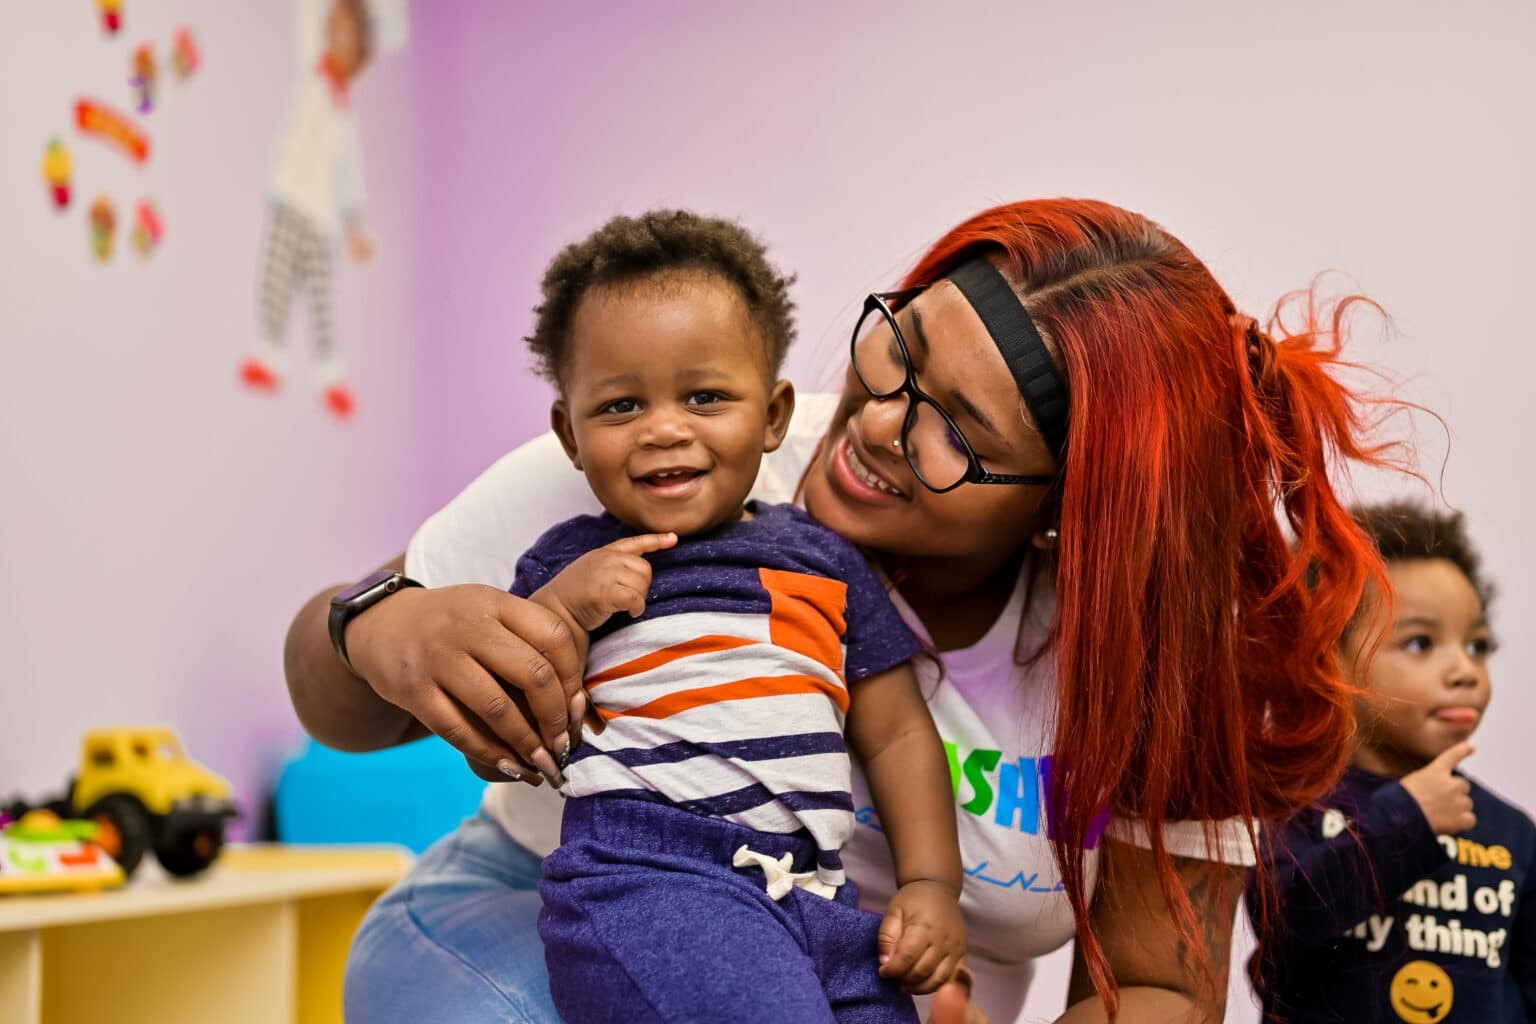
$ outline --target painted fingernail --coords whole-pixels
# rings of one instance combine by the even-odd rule
[[[557,760],[558,764],[562,770],[568,763],[572,748],[571,738],[567,737],[563,745],[561,752],[558,756]]]
[[[578,730],[587,708],[587,697],[584,691],[578,691],[570,700],[570,718]]]
[[[505,758],[498,761],[496,764],[497,769],[503,774],[514,781],[522,779],[522,772],[515,762],[510,759]]]
[[[530,759],[534,764],[554,786],[558,787],[564,784],[564,780],[554,760],[546,748],[541,746],[530,755]]]

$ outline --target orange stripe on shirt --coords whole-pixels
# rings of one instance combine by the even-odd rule
[[[599,715],[608,720],[624,717],[663,719],[697,707],[740,700],[795,694],[821,693],[832,700],[845,715],[849,705],[849,697],[845,688],[827,680],[805,675],[795,675],[752,678],[672,693],[625,711],[599,709]]]
[[[584,682],[589,688],[617,679],[635,675],[657,668],[679,659],[696,655],[721,652],[737,648],[756,644],[760,641],[742,637],[715,634],[702,636],[658,650],[613,667],[589,677]]]
[[[842,645],[846,630],[847,585],[839,580],[796,572],[759,568],[760,582],[771,598],[770,634],[773,644],[817,660],[841,676],[844,667]]]

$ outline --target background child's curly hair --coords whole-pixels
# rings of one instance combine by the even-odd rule
[[[776,375],[795,336],[793,304],[788,291],[795,277],[782,274],[769,262],[763,243],[737,223],[681,210],[654,210],[636,217],[616,216],[582,241],[565,247],[549,264],[542,281],[543,302],[537,307],[533,333],[525,339],[536,359],[536,370],[559,387],[566,362],[566,349],[572,321],[582,298],[593,287],[621,284],[678,271],[713,273],[734,284],[743,299],[750,317],[765,342],[768,368]]]
[[[1353,508],[1351,513],[1374,543],[1385,562],[1437,559],[1447,560],[1457,567],[1471,582],[1486,612],[1495,594],[1495,587],[1482,576],[1480,555],[1467,535],[1463,516],[1460,512],[1440,514],[1412,501],[1397,501]]]

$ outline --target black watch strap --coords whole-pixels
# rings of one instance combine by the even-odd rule
[[[345,637],[346,627],[352,620],[390,595],[407,588],[421,588],[422,584],[396,571],[382,570],[366,577],[332,597],[328,618],[328,628],[331,641],[340,661],[347,670],[357,675],[348,655]]]

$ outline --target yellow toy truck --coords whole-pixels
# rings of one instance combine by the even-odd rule
[[[238,815],[228,782],[185,755],[179,736],[168,726],[111,728],[91,731],[84,736],[79,770],[64,801],[72,817],[94,821],[98,826],[96,842],[105,848],[130,877],[146,852],[153,850],[162,867],[173,876],[192,876],[212,864],[223,844],[226,823]]]

